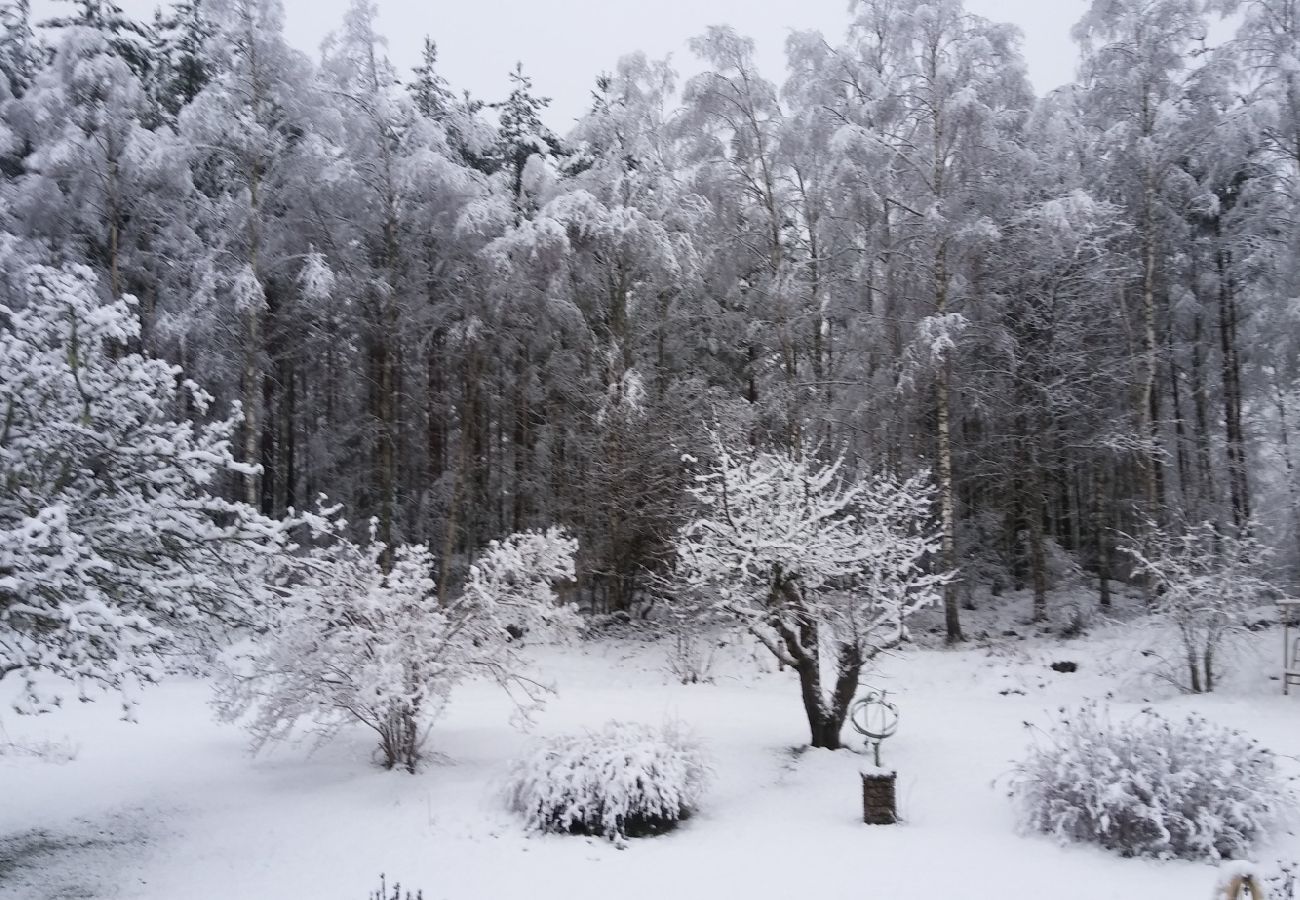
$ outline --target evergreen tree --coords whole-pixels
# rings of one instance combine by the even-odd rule
[[[210,45],[216,30],[204,13],[203,0],[178,0],[173,2],[168,13],[160,16],[159,34],[163,51],[159,64],[165,75],[156,80],[161,103],[173,117],[179,114],[180,110],[192,102],[211,77]]]
[[[437,60],[438,54],[436,42],[426,35],[424,40],[421,64],[413,69],[414,77],[408,88],[420,112],[427,117],[439,122],[445,121],[451,114],[456,104],[456,99],[446,80],[437,69]]]
[[[534,95],[532,79],[524,74],[522,63],[518,63],[515,70],[509,75],[513,88],[505,101],[490,105],[499,112],[499,128],[496,155],[509,177],[512,195],[517,206],[522,209],[527,206],[524,199],[524,173],[529,160],[534,156],[544,157],[558,154],[560,149],[559,141],[542,122],[541,113],[551,102],[550,98]]]

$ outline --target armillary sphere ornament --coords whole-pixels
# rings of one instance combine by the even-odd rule
[[[880,767],[880,744],[896,732],[899,722],[899,715],[896,705],[888,700],[887,691],[871,691],[853,705],[850,710],[850,721],[854,730],[863,736],[873,749],[875,767]]]

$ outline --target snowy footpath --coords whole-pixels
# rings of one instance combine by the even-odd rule
[[[886,660],[866,680],[891,691],[901,709],[901,728],[884,749],[885,763],[898,769],[902,825],[862,825],[857,754],[800,749],[806,738],[796,681],[734,643],[713,684],[679,686],[665,670],[666,642],[595,641],[537,651],[538,663],[560,691],[527,734],[509,726],[510,704],[488,685],[459,688],[430,740],[435,760],[416,776],[374,767],[369,733],[351,730],[324,748],[286,747],[251,758],[243,731],[213,722],[206,683],[176,680],[145,694],[135,724],[122,722],[113,700],[74,706],[39,719],[4,715],[0,729],[0,899],[111,898],[150,900],[366,900],[383,874],[432,900],[784,898],[998,898],[1208,900],[1217,877],[1213,865],[1124,859],[1098,849],[1016,834],[1005,777],[1034,736],[1025,723],[1048,725],[1059,706],[1109,697],[1114,716],[1128,715],[1150,705],[1170,716],[1194,710],[1217,722],[1243,729],[1280,754],[1286,775],[1300,775],[1300,696],[1284,697],[1268,675],[1281,636],[1272,628],[1251,637],[1236,676],[1212,697],[1183,697],[1131,676],[1138,662],[1122,627],[1080,641],[1031,640],[958,650],[914,649]],[[597,727],[610,718],[685,722],[706,741],[717,771],[702,810],[673,834],[631,841],[626,850],[599,839],[531,835],[503,806],[500,787],[509,765],[538,736]],[[1285,833],[1255,855],[1261,865],[1300,858],[1300,836]],[[1055,672],[1051,662],[1076,661],[1078,672]]]

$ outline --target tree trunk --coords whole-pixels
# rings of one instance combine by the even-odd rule
[[[843,748],[841,734],[850,705],[858,687],[861,662],[845,666],[844,649],[841,654],[834,692],[828,703],[822,689],[819,665],[817,659],[801,660],[796,668],[800,679],[801,695],[810,730],[810,746],[814,748],[837,750]]]
[[[256,303],[249,303],[243,314],[243,327],[241,387],[243,403],[243,462],[253,464],[258,461],[261,425],[261,408],[263,393],[260,355],[262,347],[262,311]],[[259,162],[254,161],[250,167],[249,187],[248,262],[253,278],[262,283],[259,271],[260,235],[260,190],[261,168]],[[245,502],[254,507],[259,507],[261,492],[261,473],[249,473],[245,479]]]
[[[526,340],[516,360],[515,385],[515,400],[512,414],[510,443],[513,449],[513,484],[511,492],[510,521],[510,530],[516,532],[523,530],[531,512],[529,505],[532,489],[528,484],[531,472],[530,395],[530,375],[531,361],[528,342]]]
[[[260,413],[263,389],[258,355],[261,339],[259,310],[249,308],[244,314],[243,366],[241,376],[241,391],[243,399],[242,446],[242,462],[251,465],[257,464],[260,458],[261,420]],[[261,483],[260,472],[250,472],[244,479],[244,502],[255,508],[260,508]]]
[[[1173,353],[1171,327],[1166,337],[1169,352],[1168,371],[1171,411],[1175,432],[1175,457],[1179,483],[1179,490],[1184,510],[1194,509],[1194,502],[1197,492],[1192,482],[1191,461],[1188,457],[1186,427],[1182,407],[1182,400],[1179,382],[1180,371]]]
[[[936,386],[938,475],[941,513],[941,544],[942,564],[948,571],[957,571],[955,527],[955,494],[951,440],[951,363],[946,357],[941,364]],[[960,621],[958,592],[956,581],[950,581],[944,585],[944,612],[947,644],[965,641]],[[937,315],[944,316],[947,309],[948,278],[943,250],[939,249],[934,266],[934,285]]]
[[[381,562],[386,571],[391,565],[393,556],[396,479],[395,367],[392,344],[397,340],[388,298],[376,297],[378,322],[375,333],[371,334],[369,351],[371,372],[370,416],[375,432],[371,461],[372,482],[374,486],[376,515],[378,520],[377,539],[386,545]]]
[[[1292,524],[1294,531],[1293,539],[1297,544],[1297,561],[1300,562],[1300,486],[1297,482],[1296,465],[1293,452],[1287,398],[1280,376],[1275,372],[1273,376],[1273,400],[1278,417],[1279,439],[1279,450],[1286,475],[1287,489],[1290,501]]]
[[[478,386],[481,373],[477,348],[472,346],[467,351],[463,383],[464,396],[460,417],[460,442],[450,501],[444,528],[442,552],[439,559],[440,569],[437,588],[439,605],[445,605],[449,597],[452,561],[457,547],[460,530],[462,510],[466,503],[465,495],[474,476],[471,468],[478,470],[475,457],[478,414]]]
[[[943,566],[949,571],[957,571],[957,562],[955,528],[955,503],[950,428],[949,364],[945,361],[938,386],[939,478],[942,535],[941,544]],[[965,640],[960,622],[957,585],[954,579],[944,585],[944,604],[946,639],[949,644],[961,642]]]
[[[1144,199],[1142,230],[1143,252],[1142,328],[1142,361],[1138,403],[1141,437],[1149,442],[1148,451],[1142,455],[1143,483],[1148,517],[1157,524],[1162,521],[1161,498],[1161,466],[1158,448],[1159,442],[1157,377],[1158,371],[1158,347],[1156,301],[1156,279],[1157,253],[1154,218],[1155,188],[1153,173],[1148,173]]]
[[[1242,400],[1239,362],[1236,338],[1236,311],[1226,252],[1221,250],[1215,255],[1219,281],[1219,324],[1224,403],[1225,432],[1229,480],[1229,493],[1235,527],[1239,532],[1246,528],[1251,516],[1242,412]]]
[[[1093,502],[1093,525],[1096,543],[1099,604],[1104,609],[1108,609],[1111,605],[1110,581],[1111,577],[1111,566],[1108,516],[1106,515],[1108,498],[1107,481],[1104,464],[1098,464],[1094,475]]]
[[[1034,488],[1029,495],[1027,513],[1029,527],[1030,557],[1033,597],[1032,622],[1042,622],[1047,620],[1047,580],[1044,538],[1042,475],[1040,471],[1036,470],[1032,482]]]
[[[858,646],[841,645],[837,652],[837,675],[833,693],[827,698],[821,680],[820,631],[816,622],[805,619],[796,627],[781,621],[776,627],[787,656],[793,662],[800,681],[801,697],[810,730],[810,745],[815,748],[838,749],[842,747],[840,734],[858,684],[863,661]],[[782,607],[787,614],[793,613],[796,618],[802,616],[803,600],[796,583],[782,577],[779,570],[770,593],[772,608]]]

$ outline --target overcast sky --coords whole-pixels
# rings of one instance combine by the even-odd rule
[[[562,133],[586,110],[595,75],[612,69],[620,55],[639,49],[656,58],[671,54],[678,71],[688,75],[697,69],[685,42],[711,24],[729,24],[757,41],[763,75],[779,83],[784,77],[784,39],[791,29],[817,29],[837,41],[848,20],[848,0],[379,0],[381,32],[388,37],[390,57],[404,75],[417,60],[423,36],[428,33],[438,42],[443,73],[457,90],[466,89],[482,100],[500,99],[508,90],[507,73],[521,60],[541,94],[554,98],[548,123]],[[1037,90],[1043,93],[1073,78],[1077,54],[1068,32],[1087,7],[1087,0],[965,0],[968,10],[994,20],[1011,22],[1023,29],[1030,76]],[[349,0],[285,0],[288,41],[316,58],[322,38],[339,24]],[[116,0],[130,14],[149,19],[159,0]],[[39,19],[64,6],[51,0],[35,0],[33,7]]]

